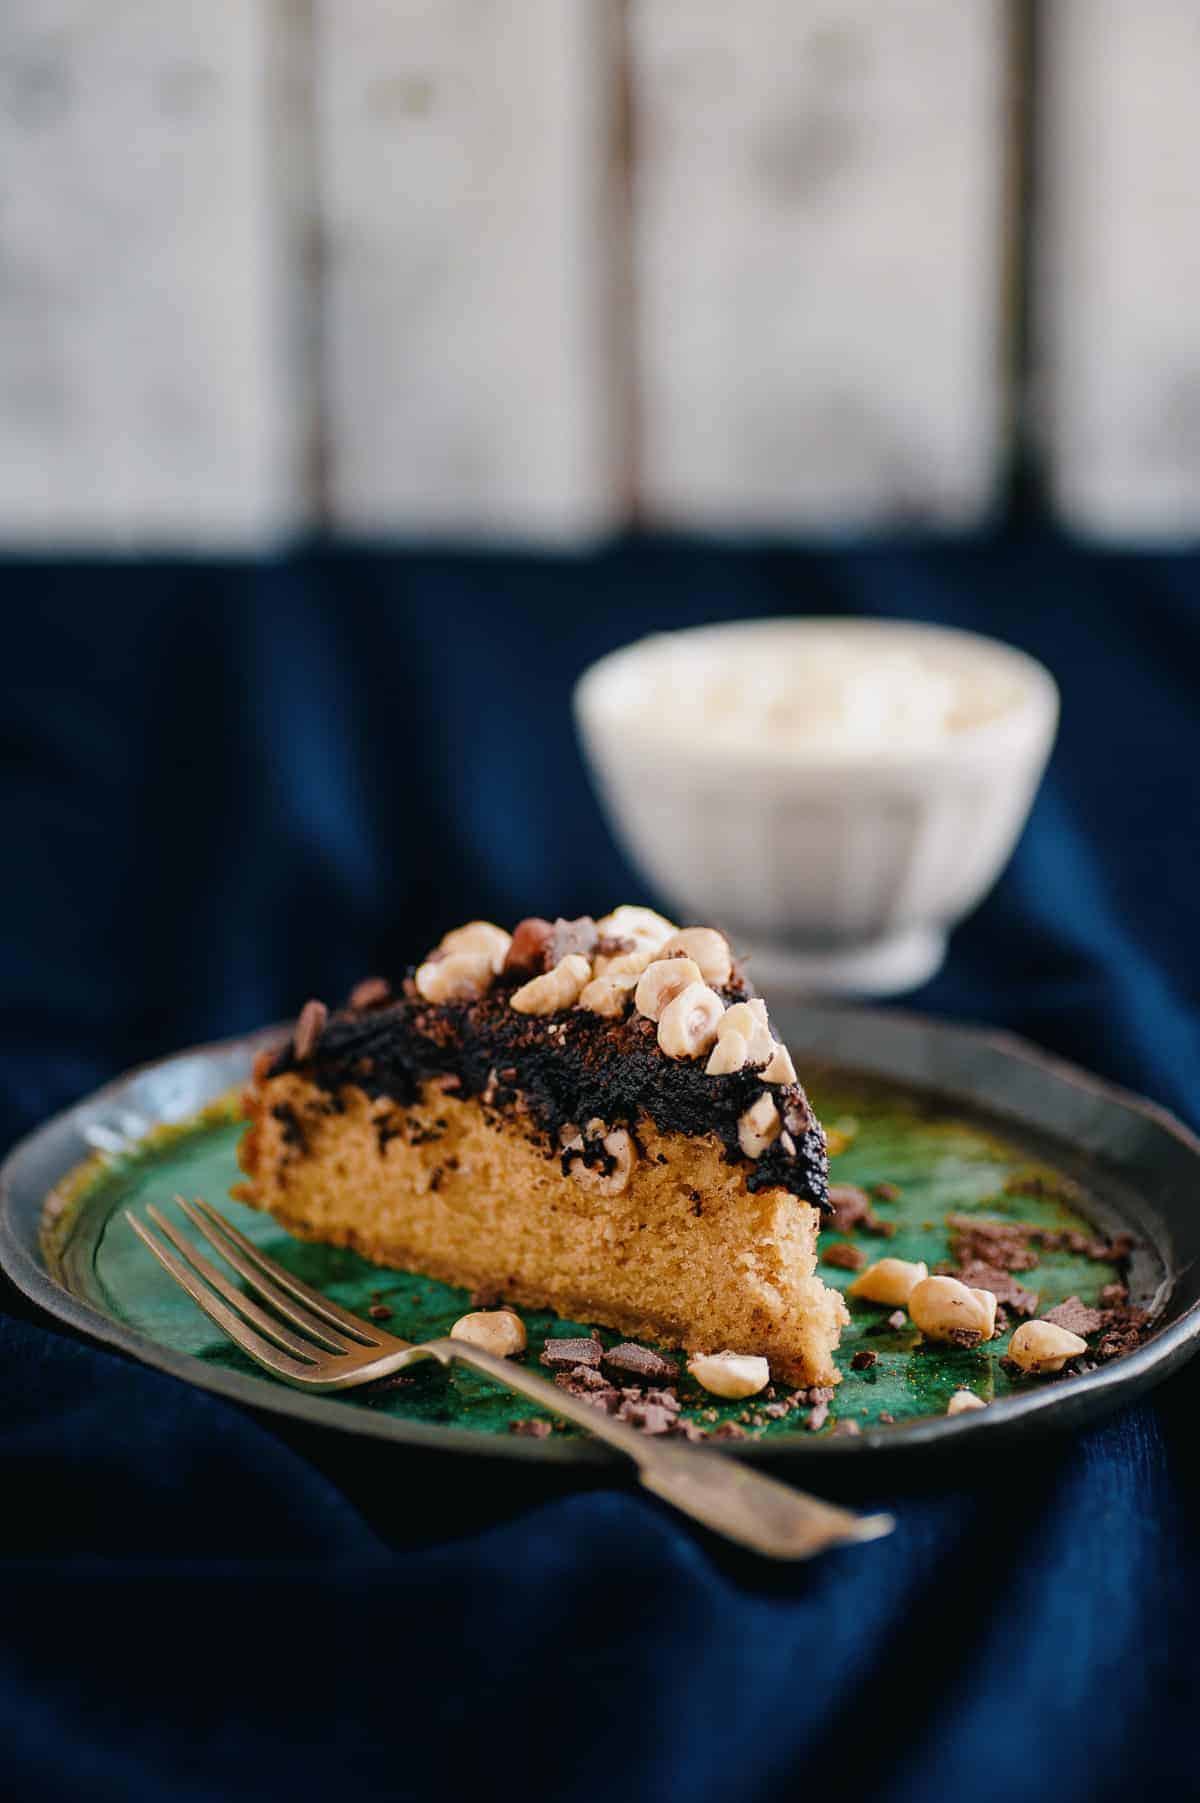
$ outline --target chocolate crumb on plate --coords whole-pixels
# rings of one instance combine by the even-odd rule
[[[528,1418],[510,1423],[510,1432],[524,1437],[541,1438],[547,1437],[552,1430],[550,1422],[543,1418]]]
[[[827,1401],[821,1401],[813,1407],[806,1424],[809,1431],[817,1432],[824,1426],[829,1414],[829,1405]]]
[[[368,1309],[369,1318],[381,1321],[391,1318],[393,1311],[388,1305],[382,1302],[373,1302]]]
[[[862,1270],[868,1262],[866,1253],[859,1247],[847,1242],[840,1242],[822,1249],[821,1256],[822,1262],[833,1267],[856,1271]]]
[[[1084,1303],[1078,1296],[1072,1296],[1046,1312],[1041,1318],[1081,1337],[1086,1337],[1099,1331],[1105,1324],[1105,1316],[1102,1311]]]
[[[655,1435],[669,1432],[673,1424],[673,1414],[656,1401],[645,1400],[637,1402],[625,1401],[617,1412],[618,1419],[629,1423],[648,1435]]]
[[[619,1377],[634,1378],[645,1384],[660,1385],[678,1381],[679,1369],[677,1362],[649,1348],[633,1342],[624,1342],[606,1351],[596,1349],[605,1370]]]
[[[868,1370],[878,1362],[878,1355],[875,1351],[868,1349],[862,1349],[854,1353],[850,1361],[851,1369],[857,1371]]]
[[[899,1199],[901,1192],[898,1186],[888,1181],[876,1182],[872,1187],[871,1193],[874,1198],[882,1202],[893,1202]]]
[[[958,1268],[950,1267],[948,1273],[971,1288],[987,1290],[994,1294],[998,1302],[1006,1305],[1019,1315],[1032,1317],[1037,1311],[1037,1294],[1024,1288],[1008,1270],[972,1258]]]
[[[861,1432],[861,1426],[857,1421],[850,1419],[837,1420],[832,1430],[832,1436],[858,1436]]]
[[[870,1199],[866,1191],[854,1184],[831,1184],[828,1193],[832,1214],[828,1224],[833,1231],[844,1233],[849,1232],[872,1213]]]

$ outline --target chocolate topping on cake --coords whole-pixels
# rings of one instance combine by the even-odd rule
[[[404,1105],[417,1102],[424,1084],[437,1077],[458,1079],[457,1097],[480,1097],[487,1107],[519,1109],[530,1132],[557,1155],[561,1128],[593,1120],[627,1128],[636,1140],[638,1120],[645,1116],[663,1133],[718,1136],[730,1161],[744,1161],[738,1122],[765,1092],[761,1072],[750,1067],[719,1076],[707,1075],[703,1061],[663,1055],[654,1022],[635,1011],[615,1018],[572,1007],[549,1016],[520,1014],[509,1003],[530,966],[506,967],[480,996],[434,1003],[421,997],[410,977],[392,1005],[340,1012],[318,1026],[315,1007],[309,1014],[310,1030],[277,1052],[272,1075],[304,1066],[305,1075],[333,1096],[347,1086]],[[782,1187],[821,1209],[827,1208],[827,1161],[823,1134],[798,1083],[770,1086],[789,1135],[780,1135],[746,1166],[749,1189]],[[587,917],[573,922],[521,922],[508,953],[531,959],[539,942],[543,961],[554,943],[595,942],[596,924]],[[748,999],[749,989],[736,970],[721,997],[728,1003]]]

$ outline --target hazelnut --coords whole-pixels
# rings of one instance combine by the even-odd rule
[[[665,957],[680,954],[689,958],[698,966],[701,977],[707,984],[719,989],[729,983],[732,973],[732,959],[728,942],[721,933],[709,927],[691,927],[674,933],[660,948],[660,955]]]
[[[516,927],[504,961],[504,971],[512,973],[539,973],[545,970],[545,951],[554,931],[552,923],[540,917],[526,917]]]
[[[630,975],[636,978],[659,956],[658,947],[642,946],[630,951],[595,956],[593,967],[596,977]]]
[[[677,929],[673,924],[651,909],[632,905],[622,905],[596,922],[598,936],[611,939],[631,939],[639,946],[661,946]]]
[[[935,1275],[921,1280],[910,1292],[907,1305],[911,1320],[927,1338],[961,1344],[977,1343],[985,1337],[988,1318],[975,1293],[957,1279],[946,1275]]]
[[[982,1409],[987,1406],[984,1400],[970,1390],[958,1389],[952,1395],[947,1405],[946,1414],[951,1415]]]
[[[1008,1355],[1020,1369],[1030,1374],[1048,1374],[1060,1372],[1067,1362],[1085,1352],[1088,1346],[1082,1337],[1045,1320],[1029,1320],[1018,1327],[1009,1344]]]
[[[492,974],[499,974],[512,943],[511,936],[501,928],[489,922],[480,920],[471,922],[444,935],[440,943],[439,950],[448,954],[465,953],[477,953],[485,955],[490,959]]]
[[[634,999],[638,1012],[653,1021],[659,1021],[666,1006],[688,986],[700,982],[700,972],[697,966],[689,957],[657,959],[647,965],[637,984]]]
[[[847,1287],[847,1294],[892,1308],[905,1307],[914,1288],[928,1278],[928,1267],[923,1261],[912,1262],[893,1257],[884,1257],[868,1266]]]
[[[697,1058],[709,1051],[716,1041],[718,1024],[724,1011],[724,1004],[718,995],[701,982],[693,981],[670,1001],[659,1018],[657,1039],[660,1049],[669,1057],[674,1059]],[[669,963],[688,964],[691,960],[670,960]]]
[[[567,954],[551,971],[532,979],[510,995],[510,1006],[519,1012],[527,1014],[546,1015],[573,1006],[591,977],[591,968],[588,960],[580,954]]]
[[[636,974],[610,972],[596,977],[585,986],[580,995],[578,1004],[581,1008],[607,1018],[615,1018],[623,1015],[629,1004],[638,979]]]
[[[328,1019],[328,1009],[325,1003],[315,998],[306,1002],[299,1015],[293,1035],[293,1053],[298,1062],[306,1060],[315,1050]]]
[[[467,1342],[498,1357],[510,1357],[525,1350],[527,1345],[527,1337],[524,1323],[514,1311],[506,1308],[471,1312],[458,1319],[450,1330],[450,1338]]]
[[[717,1042],[706,1066],[706,1074],[712,1076],[731,1074],[741,1069],[747,1061],[748,1047],[746,1037],[735,1030],[723,1031],[723,1023],[718,1029]]]
[[[986,1341],[995,1335],[997,1299],[992,1291],[972,1287],[971,1293],[976,1299],[983,1313],[983,1337]]]
[[[391,987],[387,980],[381,977],[368,977],[356,984],[350,994],[348,1004],[351,1010],[366,1012],[385,1005],[391,998]]]
[[[726,1012],[720,1031],[737,1031],[747,1040],[747,1062],[755,1066],[766,1065],[774,1055],[775,1044],[768,1026],[765,1005],[759,998],[750,1001],[735,1003]]]
[[[776,1043],[771,1058],[761,1073],[763,1081],[773,1084],[793,1084],[797,1082],[797,1073],[789,1052],[783,1044]]]
[[[764,1092],[740,1117],[738,1125],[738,1137],[741,1150],[748,1158],[758,1158],[775,1141],[781,1130],[781,1120],[774,1100]]]
[[[490,987],[494,976],[490,953],[477,951],[452,952],[419,965],[415,975],[416,988],[423,999],[432,1003],[479,999]]]
[[[770,1382],[770,1370],[767,1358],[724,1351],[719,1353],[695,1355],[688,1360],[687,1369],[694,1379],[707,1391],[723,1398],[740,1399],[759,1393]]]
[[[568,1161],[571,1177],[583,1188],[605,1197],[620,1195],[628,1186],[636,1160],[635,1148],[630,1134],[624,1128],[617,1128],[605,1134],[603,1121],[594,1120],[587,1122],[587,1137],[593,1140],[603,1134],[602,1142],[603,1149],[613,1161],[613,1168],[607,1171],[588,1164],[580,1157]],[[563,1152],[574,1150],[584,1151],[584,1138],[577,1134],[563,1145]]]

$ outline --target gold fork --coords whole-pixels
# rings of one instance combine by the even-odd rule
[[[590,1432],[631,1458],[644,1487],[699,1523],[769,1558],[804,1560],[829,1546],[878,1538],[892,1531],[894,1519],[886,1514],[860,1516],[793,1489],[736,1460],[647,1436],[532,1372],[461,1340],[446,1338],[415,1345],[390,1335],[330,1301],[264,1254],[209,1204],[174,1198],[188,1220],[270,1310],[233,1283],[152,1204],[145,1210],[170,1247],[129,1210],[127,1221],[169,1274],[241,1349],[279,1379],[303,1389],[325,1392],[371,1382],[423,1361],[460,1362]]]

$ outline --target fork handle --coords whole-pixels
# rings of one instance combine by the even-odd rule
[[[445,1339],[412,1347],[406,1363],[429,1357],[447,1366],[455,1361],[478,1371],[623,1452],[634,1462],[642,1486],[696,1521],[768,1557],[800,1560],[834,1544],[873,1539],[890,1532],[894,1524],[889,1515],[860,1516],[776,1481],[743,1462],[691,1446],[651,1438],[542,1377],[461,1340]]]

